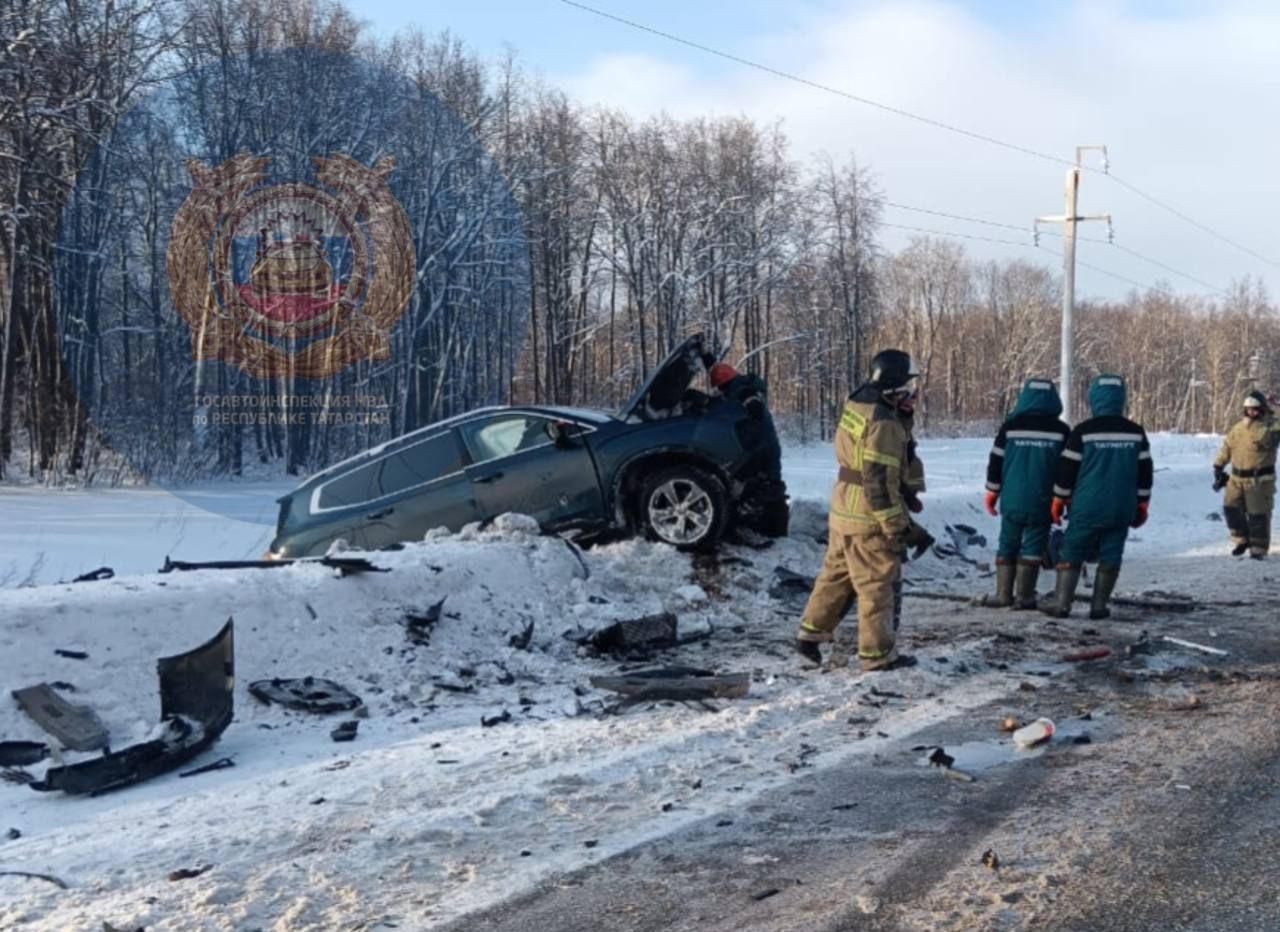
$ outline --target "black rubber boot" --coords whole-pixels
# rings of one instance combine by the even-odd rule
[[[978,601],[978,605],[985,607],[1010,607],[1013,603],[1013,591],[1017,566],[1013,563],[997,562],[996,569],[996,591],[994,596],[988,594],[981,597]]]
[[[1120,568],[1116,566],[1109,566],[1100,564],[1097,571],[1093,589],[1089,616],[1091,620],[1103,620],[1110,617],[1109,602],[1119,576]]]
[[[1057,574],[1055,590],[1054,594],[1040,604],[1040,610],[1044,613],[1053,617],[1066,618],[1070,615],[1071,607],[1081,574],[1081,566],[1068,564],[1060,564],[1057,568]]]
[[[1231,556],[1239,557],[1244,555],[1249,549],[1249,543],[1246,541],[1238,544],[1232,549]]]
[[[798,638],[794,640],[794,647],[797,653],[806,660],[816,665],[821,665],[822,661],[822,657],[819,642],[806,640]]]
[[[918,660],[914,655],[897,654],[890,660],[882,662],[877,662],[873,665],[868,665],[868,661],[862,661],[862,671],[867,672],[883,672],[917,666]]]
[[[1017,567],[1016,578],[1016,594],[1013,606],[1013,610],[1031,610],[1037,608],[1037,585],[1040,568],[1039,562],[1020,562]]]

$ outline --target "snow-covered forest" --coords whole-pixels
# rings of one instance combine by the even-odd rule
[[[429,421],[497,400],[615,407],[683,335],[711,333],[727,357],[767,377],[778,419],[804,440],[820,439],[871,351],[888,343],[910,350],[925,368],[919,419],[925,431],[991,423],[1027,374],[1057,372],[1060,289],[1057,252],[1029,250],[1025,261],[978,262],[958,242],[923,235],[896,253],[879,246],[883,206],[906,193],[881,190],[874,168],[848,153],[817,157],[789,149],[785,128],[739,118],[638,120],[621,112],[582,106],[509,60],[481,60],[454,37],[408,33],[377,39],[344,4],[300,0],[0,0],[0,472],[42,478],[118,479],[122,453],[133,471],[156,475],[239,474],[254,468],[301,473]],[[191,333],[169,297],[164,258],[169,224],[191,181],[155,100],[177,80],[200,105],[200,125],[184,128],[212,164],[261,146],[300,158],[318,143],[415,151],[395,183],[418,223],[416,285],[387,360],[358,363],[333,380],[332,392],[365,392],[385,399],[389,416],[358,431],[225,425],[196,438],[191,418],[203,378],[217,378],[217,389],[291,394],[284,381],[235,385],[236,374],[202,375],[191,354]],[[1233,415],[1246,380],[1273,383],[1279,361],[1256,351],[1280,338],[1276,309],[1258,284],[1243,279],[1221,294],[1192,294],[1161,287],[1112,301],[1081,300],[1076,345],[1082,371],[1120,370],[1132,384],[1132,414],[1152,429],[1221,430]],[[432,120],[400,121],[385,112],[387,73],[415,88]],[[278,139],[278,123],[303,102],[328,116],[292,142]],[[371,143],[368,113],[386,116]],[[298,48],[320,56],[270,56]]]

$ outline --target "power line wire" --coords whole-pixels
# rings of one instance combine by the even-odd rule
[[[1133,184],[1113,174],[1095,169],[1088,170],[1101,174],[1141,198],[1229,245],[1276,269],[1280,269],[1280,264],[1195,219],[1169,204],[1144,191]]]
[[[749,59],[599,9],[575,0],[559,0],[564,4],[629,27],[741,65],[936,128],[978,141],[1061,165],[1074,166],[1072,161],[1025,146],[886,104]],[[1085,166],[1083,170],[1106,177],[1127,190],[1210,236],[1276,269],[1280,269],[1280,264],[1196,219],[1122,178],[1103,170]]]
[[[1062,253],[1055,250],[1025,242],[953,232],[930,229],[881,221],[880,226],[909,231],[929,235],[980,241],[1043,251],[1061,259]],[[1145,291],[1155,290],[1152,286],[1099,266],[1080,260],[1077,256],[1077,264],[1096,272],[1124,282]]]
[[[1172,274],[1182,277],[1218,295],[1224,294],[1222,289],[1204,280],[1144,254],[1128,246],[1109,240],[1092,237],[1077,236],[1077,241],[1105,245],[1123,252]],[[959,221],[1013,230],[1025,230],[1016,225],[924,208],[885,201],[884,206],[931,215]],[[1056,231],[1044,230],[1039,233],[1043,236],[1063,237],[1065,234]]]
[[[646,33],[776,76],[854,101],[895,115],[983,142],[1044,160],[1068,166],[1074,164],[1069,160],[1020,145],[864,97],[763,64],[593,7],[575,0],[559,0],[565,4]]]
[[[1016,246],[1034,249],[1038,248],[1032,243],[962,233],[943,231],[886,222],[881,221],[879,226],[915,232],[923,234],[942,236],[981,241],[1006,245]]]
[[[1034,234],[1034,230],[1022,226],[961,215],[925,208],[911,206],[889,201],[883,201],[884,205],[889,207],[932,215],[960,221],[1019,231]],[[1091,242],[1108,245],[1109,241],[1097,238],[1078,236],[1077,240],[1081,242]],[[1066,234],[1050,230],[1038,231],[1043,236],[1062,237]]]
[[[1212,293],[1220,295],[1225,294],[1223,290],[1199,278],[1160,261],[1145,255],[1120,243],[1110,243],[1111,247],[1126,253],[1140,260],[1160,268],[1175,275],[1180,276],[1208,289]]]

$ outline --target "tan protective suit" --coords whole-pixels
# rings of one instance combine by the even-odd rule
[[[900,585],[902,560],[906,548],[902,538],[909,524],[902,498],[903,470],[908,458],[908,435],[896,411],[881,400],[877,390],[865,387],[846,400],[835,443],[839,472],[830,503],[828,551],[805,610],[797,638],[809,641],[829,641],[855,597],[858,605],[858,653],[864,670],[891,664],[897,658],[896,641],[895,589]]]
[[[1280,438],[1280,423],[1273,413],[1267,412],[1257,419],[1243,418],[1230,429],[1214,462],[1215,470],[1231,465],[1231,473],[1224,495],[1223,512],[1233,543],[1238,547],[1246,545],[1253,556],[1264,556],[1268,553],[1276,483],[1275,468]]]

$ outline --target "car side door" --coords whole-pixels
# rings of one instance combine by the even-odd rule
[[[364,515],[366,523],[362,536],[370,549],[378,549],[394,543],[421,540],[427,531],[443,526],[455,531],[480,517],[470,481],[465,472],[464,456],[456,430],[449,428],[417,440],[383,457],[378,477],[379,497]]]
[[[376,507],[376,502],[380,495],[378,479],[382,464],[378,459],[354,465],[328,479],[312,491],[307,507],[312,523],[291,546],[290,556],[321,556],[335,540],[342,539],[356,549],[377,549],[371,546],[367,535],[370,525],[366,515]]]
[[[590,427],[528,412],[506,412],[472,420],[459,425],[459,431],[472,463],[467,469],[481,514],[487,520],[507,512],[520,512],[534,517],[544,528],[553,529],[579,523],[593,523],[604,519],[603,498],[595,464],[584,438]],[[557,423],[564,426],[559,442],[552,430]]]

